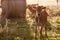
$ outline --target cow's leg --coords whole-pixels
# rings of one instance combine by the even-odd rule
[[[43,26],[41,26],[40,33],[40,40],[43,40],[42,29],[43,31]]]
[[[47,26],[45,25],[44,24],[45,28],[45,37],[48,38],[47,33]]]
[[[38,40],[37,35],[38,37],[38,19],[35,15],[35,27],[36,25],[35,30],[35,40]]]
[[[38,26],[36,22],[35,33],[35,40],[38,40]]]

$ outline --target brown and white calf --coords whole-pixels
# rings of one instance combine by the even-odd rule
[[[40,39],[43,40],[42,36],[43,38],[42,33],[43,28],[45,28],[45,34],[47,38],[47,17],[48,15],[46,11],[46,7],[40,6],[36,7],[34,6],[30,6],[29,9],[32,13],[33,15],[34,13],[35,24],[36,22],[36,26],[35,29],[36,27],[35,32],[35,39],[37,40],[37,36],[36,38],[39,26],[41,26],[40,29]]]

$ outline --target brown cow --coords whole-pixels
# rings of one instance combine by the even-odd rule
[[[44,27],[45,29],[45,33],[47,37],[47,25],[46,27],[47,23],[47,17],[48,15],[46,11],[46,7],[40,6],[37,7],[37,8],[34,6],[29,6],[29,10],[33,13],[31,14],[35,14],[35,20],[36,24],[35,35],[35,39],[38,40],[36,36],[38,35],[37,32],[38,34],[38,30],[39,26],[41,26],[40,31],[40,39],[43,40],[42,38],[43,36],[42,35],[42,31]]]
[[[46,7],[40,6],[38,6],[36,16],[35,18],[37,26],[36,27],[37,27],[36,31],[39,27],[38,26],[41,26],[40,33],[40,39],[43,40],[42,31],[44,27],[45,29],[45,34],[47,38],[47,26],[46,28],[47,24],[47,17],[48,15],[46,11]]]

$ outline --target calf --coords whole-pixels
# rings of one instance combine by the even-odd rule
[[[44,27],[45,29],[45,34],[47,38],[47,17],[48,15],[46,11],[46,7],[40,6],[38,6],[36,12],[37,10],[35,18],[36,26],[36,33],[35,31],[37,37],[37,33],[39,26],[41,26],[40,31],[40,39],[43,40],[42,31]],[[35,39],[37,40],[37,38]]]
[[[34,6],[30,6],[29,9],[32,13],[33,15],[34,13],[35,24],[36,22],[36,26],[35,29],[36,27],[35,32],[35,40],[39,40],[37,38],[38,33],[37,35],[39,26],[41,26],[40,30],[39,28],[40,32],[40,39],[43,40],[42,31],[44,27],[45,29],[45,34],[47,38],[47,17],[48,15],[46,11],[46,7],[40,6],[36,7]]]

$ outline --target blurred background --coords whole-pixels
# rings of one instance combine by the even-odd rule
[[[47,8],[47,12],[49,16],[48,17],[47,22],[48,20],[47,24],[47,28],[48,28],[47,32],[48,38],[47,39],[44,37],[45,39],[46,40],[60,40],[60,0],[26,0],[26,8],[27,6],[26,11],[26,19],[16,19],[15,21],[9,20],[7,20],[4,28],[3,28],[0,23],[0,40],[35,40],[35,22],[33,18],[32,17],[32,10],[31,12],[28,8],[29,6],[27,5],[34,6],[43,6]],[[2,9],[1,6],[1,0],[0,1],[0,20],[1,18]],[[43,32],[43,37],[44,35],[45,37],[44,32],[43,30]],[[38,36],[38,40],[41,40],[39,38]],[[17,21],[16,22],[16,20],[17,20]],[[4,22],[3,21],[3,23],[4,23]]]

